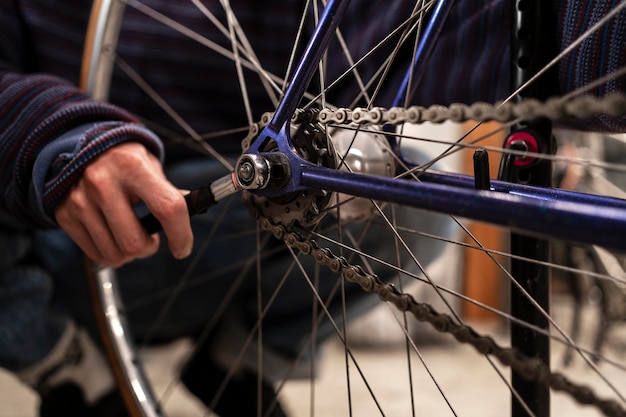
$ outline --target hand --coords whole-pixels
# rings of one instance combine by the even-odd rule
[[[132,208],[134,204],[143,201],[151,212],[160,222],[166,235],[171,253],[177,258],[184,258],[191,253],[193,238],[189,217],[183,195],[165,177],[159,160],[142,145],[138,143],[125,143],[109,149],[89,165],[85,170],[81,179],[55,211],[55,216],[59,225],[81,248],[87,256],[97,263],[114,267],[118,267],[134,259],[148,257],[157,251],[159,244],[159,236],[155,234],[151,236],[146,233]]]

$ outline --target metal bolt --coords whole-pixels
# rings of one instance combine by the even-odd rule
[[[255,174],[255,170],[253,166],[249,161],[244,161],[239,167],[238,172],[238,176],[240,180],[244,183],[249,184],[253,181]]]
[[[255,154],[244,154],[239,160],[235,172],[236,172],[237,180],[243,189],[260,189],[266,187],[270,179],[270,162],[262,156]]]

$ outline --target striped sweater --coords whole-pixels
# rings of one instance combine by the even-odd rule
[[[168,163],[184,158],[187,154],[174,145],[163,145],[158,137],[140,123],[137,115],[159,120],[169,129],[180,131],[165,113],[116,70],[111,100],[114,105],[95,102],[77,89],[83,43],[91,1],[41,0],[0,0],[0,189],[2,193],[0,218],[9,218],[30,227],[54,227],[54,208],[77,180],[88,163],[110,147],[125,141],[139,141]],[[129,14],[122,26],[119,55],[133,66],[199,134],[246,125],[246,117],[232,63],[162,24],[129,7]],[[447,22],[414,100],[418,104],[485,101],[493,102],[506,96],[509,89],[509,44],[510,0],[459,1]],[[283,75],[304,0],[232,0],[238,19],[264,68],[276,75]],[[626,14],[622,13],[616,21],[586,41],[560,63],[554,93],[571,91],[597,75],[607,73],[625,65]],[[397,24],[412,6],[409,1],[397,0],[391,1],[352,0],[348,13],[349,19],[340,26],[347,39],[357,39],[348,45],[354,56],[359,57],[368,46],[378,42],[387,29]],[[555,18],[551,40],[561,48],[583,32],[598,19],[616,0],[550,0]],[[214,38],[217,31],[188,0],[147,0],[150,6],[173,14],[174,18],[208,38]],[[273,108],[258,79],[247,73],[254,118]],[[626,120],[596,118],[585,128],[626,132]],[[237,153],[240,137],[213,140],[213,146],[223,151]],[[335,45],[328,64],[337,73],[347,64]],[[340,92],[352,90],[347,82],[332,98],[337,105],[348,105]],[[625,89],[624,77],[602,88],[601,92]],[[218,0],[204,1],[221,19]],[[376,71],[367,61],[361,72],[365,79]],[[377,104],[388,105],[392,94],[382,94]],[[223,39],[222,46],[229,48],[229,40]]]

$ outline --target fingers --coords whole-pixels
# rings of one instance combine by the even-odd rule
[[[146,204],[150,212],[158,219],[167,238],[168,246],[173,256],[178,259],[184,258],[190,255],[193,247],[193,236],[187,206],[182,192],[173,187],[159,189],[158,195],[152,195],[151,198],[143,200]]]
[[[193,246],[193,236],[186,204],[182,192],[175,187],[165,178],[159,161],[142,146],[140,150],[147,154],[139,160],[130,159],[126,162],[124,171],[134,174],[125,177],[125,192],[129,195],[136,196],[137,201],[143,201],[149,210],[159,221],[167,238],[168,246],[173,256],[179,259],[186,257],[191,253]],[[133,224],[128,227],[139,227],[145,236],[145,231],[134,214],[122,213],[118,220],[125,219]],[[118,221],[117,211],[125,208],[120,206],[115,206],[117,202],[123,201],[123,197],[112,201],[110,218]]]
[[[103,203],[94,198],[94,194],[87,185],[83,184],[80,188],[75,189],[57,210],[56,217],[58,223],[79,246],[88,257],[99,264],[118,267],[135,259],[150,256],[158,250],[159,240],[158,235],[148,236],[138,223],[129,204],[126,209],[120,204]]]
[[[55,212],[58,223],[93,261],[102,264],[117,267],[134,259],[150,256],[158,250],[159,240],[158,235],[149,236],[141,225],[133,209],[133,204],[141,200],[161,223],[167,239],[170,250],[175,257],[182,258],[190,254],[193,246],[193,237],[184,199],[180,192],[163,175],[159,161],[140,144],[124,144],[108,151],[87,167],[80,181]]]

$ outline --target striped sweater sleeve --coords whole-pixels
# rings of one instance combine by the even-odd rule
[[[626,68],[626,10],[621,10],[613,19],[591,34],[559,62],[558,67],[560,91],[565,93],[573,91],[585,86],[594,80],[616,73]],[[556,2],[557,16],[556,26],[557,40],[562,50],[580,37],[617,6],[618,0],[597,0],[584,2],[577,0],[560,0]],[[575,120],[571,120],[570,127],[591,130],[613,132],[626,132],[626,116],[616,117],[599,115],[583,124]],[[617,77],[608,77],[608,81],[595,87],[589,94],[600,96],[608,95],[614,92],[626,93],[626,75],[622,74]]]
[[[136,141],[142,143],[151,151],[161,158],[162,146],[158,138],[139,123],[131,114],[116,107],[93,100],[68,83],[53,76],[41,74],[25,75],[7,72],[0,74],[0,188],[2,195],[0,211],[25,225],[41,227],[54,227],[54,209],[80,177],[86,165],[112,146],[127,141]]]

